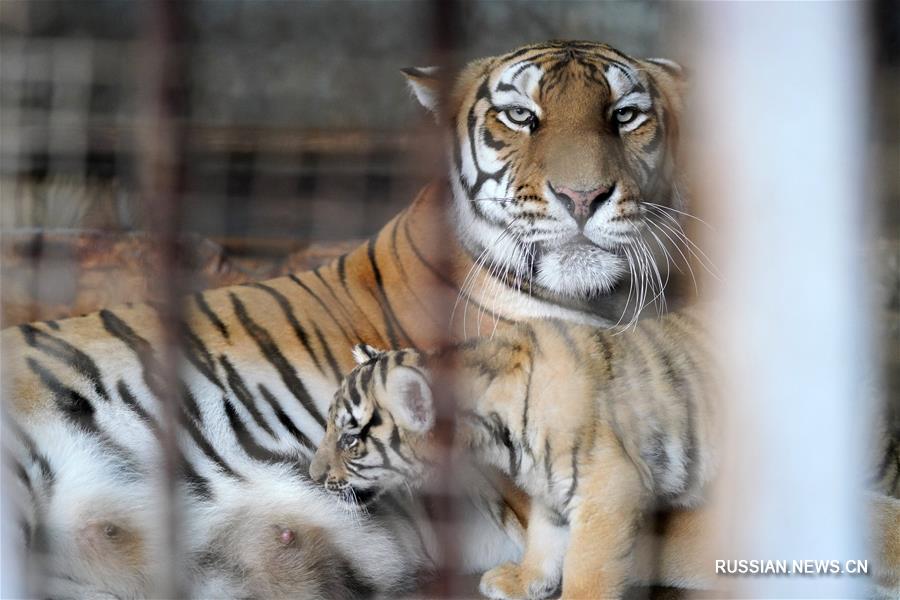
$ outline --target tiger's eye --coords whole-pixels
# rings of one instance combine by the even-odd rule
[[[633,107],[623,107],[615,111],[615,117],[616,121],[619,125],[623,125],[631,122],[637,117],[639,113],[637,109]]]
[[[504,111],[505,116],[514,124],[522,126],[533,125],[536,120],[536,116],[532,111],[522,107],[512,107]]]
[[[359,436],[352,434],[343,434],[340,439],[339,444],[345,449],[350,449],[354,447],[358,444],[359,440]]]

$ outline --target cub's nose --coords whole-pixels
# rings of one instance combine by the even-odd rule
[[[574,219],[581,229],[588,219],[604,204],[610,199],[616,185],[598,187],[588,190],[577,190],[564,185],[554,186],[548,183],[551,190]]]

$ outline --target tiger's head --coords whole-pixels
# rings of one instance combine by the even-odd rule
[[[504,55],[473,61],[460,73],[442,106],[439,74],[436,68],[408,69],[404,71],[418,100],[437,115],[449,134],[450,183],[453,193],[458,234],[469,253],[491,268],[495,275],[551,297],[584,300],[610,292],[623,282],[653,268],[651,262],[659,261],[657,245],[666,242],[663,226],[649,224],[667,209],[682,210],[675,160],[682,87],[682,69],[674,62],[659,59],[637,60],[601,43],[574,42],[547,42],[523,47]]]
[[[324,485],[324,489],[350,505],[365,505],[382,493],[420,479],[429,463],[430,448],[426,438],[434,422],[429,377],[424,366],[424,356],[414,350],[380,351],[368,345],[356,345],[352,351],[357,365],[341,382],[329,410],[325,435],[317,450],[310,467],[310,478]]]

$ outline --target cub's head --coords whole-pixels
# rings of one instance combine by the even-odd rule
[[[421,476],[427,461],[423,450],[434,420],[431,390],[422,355],[412,350],[382,352],[366,345],[357,345],[352,352],[358,364],[342,381],[329,410],[326,432],[310,466],[310,475],[313,480],[322,483],[327,491],[352,504],[366,504],[383,492],[415,481]]]
[[[649,276],[668,232],[662,225],[683,208],[676,183],[675,155],[682,88],[681,67],[669,60],[632,58],[604,44],[585,42],[550,42],[520,48],[506,55],[473,61],[460,73],[445,104],[440,106],[439,73],[433,68],[405,70],[411,86],[421,104],[434,111],[449,131],[450,176],[460,236],[468,251],[510,282],[524,282],[542,295],[583,300],[609,292],[623,281]]]

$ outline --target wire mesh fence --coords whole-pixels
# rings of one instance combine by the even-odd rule
[[[378,232],[431,181],[446,179],[446,138],[431,116],[420,112],[398,69],[428,62],[454,73],[471,58],[508,51],[524,43],[559,38],[607,41],[635,56],[703,53],[707,39],[683,35],[715,12],[647,2],[608,4],[573,2],[220,2],[31,2],[11,0],[0,6],[0,207],[3,328],[41,321],[39,337],[59,330],[59,320],[115,306],[149,302],[159,326],[150,370],[146,354],[136,351],[139,366],[163,383],[155,389],[160,456],[156,496],[158,570],[146,573],[152,593],[160,597],[226,593],[222,587],[193,588],[190,575],[222,567],[226,558],[199,556],[190,541],[194,513],[180,504],[178,487],[187,463],[178,431],[187,422],[202,422],[180,384],[186,369],[228,370],[225,354],[195,357],[188,314],[206,310],[197,292],[239,283],[273,303],[265,311],[286,310],[277,290],[257,282],[284,275],[311,272],[322,282],[295,277],[325,313],[341,311],[339,296],[317,269],[333,268],[343,282],[342,261],[359,246],[373,255]],[[898,21],[889,14],[870,21],[875,47],[873,98],[880,105],[874,155],[884,162],[874,175],[882,189],[883,223],[873,261],[882,276],[885,312],[878,309],[876,321],[886,323],[887,398],[897,398],[900,335],[898,213],[896,114],[900,105],[898,52],[890,40]],[[461,572],[461,517],[469,509],[460,493],[452,444],[456,426],[453,390],[456,370],[451,366],[436,376],[437,440],[445,445],[436,486],[419,496],[442,560],[430,565],[416,592],[432,597],[468,597],[476,594],[477,581]],[[382,319],[402,338],[403,320],[384,311],[391,304],[372,286],[374,305],[361,315],[339,315],[337,329],[299,317],[286,321],[322,371],[353,364],[332,355],[323,337],[341,338],[347,357],[355,321]],[[226,386],[250,401],[228,415],[294,436],[290,421],[261,387],[243,391],[229,375]],[[453,271],[453,226],[436,218],[424,253],[436,273]],[[657,583],[669,556],[656,542],[681,525],[660,514],[643,552]],[[413,280],[408,293],[449,322],[456,308],[452,297]],[[5,576],[4,596],[54,592],[40,581],[52,568],[32,580]],[[424,339],[437,348],[456,341],[446,330],[424,323],[405,340]],[[628,593],[633,597],[685,597],[675,588],[638,586]],[[282,522],[274,524],[279,542],[290,547],[302,529]],[[242,325],[275,364],[282,364],[249,318]],[[365,595],[374,591],[347,577],[336,578],[342,594]],[[314,380],[313,395],[330,397],[335,381]],[[142,349],[143,342],[105,318],[103,324]],[[700,168],[700,211],[709,209],[706,183]],[[289,390],[295,366],[278,371]],[[874,4],[872,14],[890,13],[889,3]],[[280,457],[267,447],[255,448],[273,462]],[[448,75],[441,85],[446,100],[454,80]],[[228,325],[211,320],[230,344]],[[259,593],[249,574],[242,592]],[[322,549],[339,543],[310,535]],[[718,592],[747,593],[722,582]],[[305,469],[312,449],[297,452]],[[384,276],[373,259],[372,282]],[[13,559],[4,545],[4,573]],[[345,566],[327,563],[328,577]],[[851,37],[851,47],[864,48],[864,41]],[[192,445],[211,456],[195,436]],[[129,397],[117,384],[123,407]]]

